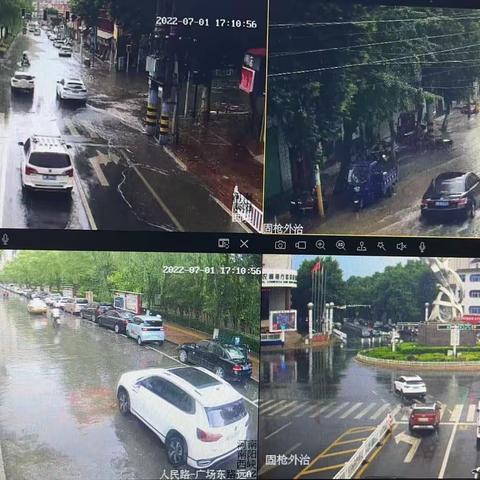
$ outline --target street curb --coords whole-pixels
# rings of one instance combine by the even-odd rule
[[[5,467],[3,459],[1,444],[0,445],[0,480],[6,480]]]
[[[372,358],[361,354],[357,354],[355,360],[361,363],[370,365],[395,369],[417,369],[435,371],[480,371],[480,361],[450,362],[422,362],[381,359]]]

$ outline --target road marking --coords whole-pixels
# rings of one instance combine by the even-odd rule
[[[377,410],[370,418],[372,420],[376,419],[384,412],[389,408],[390,408],[390,404],[386,403]]]
[[[179,231],[184,231],[184,229],[176,217],[166,205],[147,181],[143,175],[135,165],[132,165],[133,170],[134,170],[155,199],[157,202],[169,217]]]
[[[286,400],[280,400],[279,402],[266,408],[266,409],[261,408],[260,412],[262,416],[263,415],[267,412],[274,409],[279,406],[287,402]]]
[[[272,413],[269,414],[275,414],[275,415],[285,410],[286,409],[290,408],[292,405],[296,405],[297,403],[295,400],[284,405],[280,408]]]
[[[468,410],[466,421],[469,422],[473,422],[475,417],[476,405],[474,404],[470,404]]]
[[[309,416],[309,418],[313,418],[318,416],[319,415],[324,411],[331,407],[331,406],[335,405],[335,402],[330,402],[330,403],[322,407],[315,412]]]
[[[77,191],[79,192],[80,199],[85,211],[89,223],[92,230],[96,230],[98,229],[91,210],[88,203],[86,196],[80,181],[77,174],[75,173],[74,172],[74,177],[75,183],[77,187]]]
[[[411,445],[408,452],[403,461],[405,463],[411,463],[412,460],[415,454],[416,453],[421,442],[422,439],[411,436],[404,432],[401,432],[394,437],[395,441],[397,445],[402,441]]]
[[[463,404],[457,404],[452,411],[450,418],[450,421],[453,422],[458,422],[460,419],[463,408]]]
[[[362,437],[360,438],[356,438],[354,439],[337,442],[336,441],[335,445],[342,445],[351,443],[362,442],[368,439],[370,437]]]
[[[269,404],[270,404],[277,401],[278,400],[274,399],[272,400],[268,400],[263,402],[261,399],[260,402],[261,403],[260,408],[262,408]]]
[[[353,418],[358,419],[359,419],[363,417],[366,413],[374,407],[375,407],[376,403],[372,403],[374,404],[367,405],[367,407],[366,407]]]
[[[288,426],[292,424],[292,422],[288,422],[288,423],[284,425],[268,435],[264,437],[264,440],[266,440],[270,438],[281,431],[288,427]]]
[[[370,457],[364,463],[364,464],[356,474],[355,477],[360,479],[365,471],[368,467],[373,461],[381,450],[388,442],[392,435],[396,427],[396,425],[394,425],[391,432],[388,432],[381,443],[380,444]]]
[[[449,439],[441,467],[440,471],[438,475],[438,479],[442,479],[444,476],[451,450],[458,425],[458,423],[456,423],[453,428]]]
[[[65,119],[65,124],[67,128],[71,135],[82,137],[82,136],[79,132],[75,126],[73,122],[70,118],[66,118],[68,119]]]
[[[326,466],[327,467],[322,467],[310,470],[309,471],[305,473],[312,474],[330,470],[336,469],[340,470],[345,464],[346,463],[341,463],[341,464]]]
[[[101,165],[106,165],[105,161],[99,160],[97,156],[96,158],[91,158],[89,159],[93,169],[100,183],[103,187],[109,187],[110,185],[106,177],[103,172]]]
[[[287,416],[289,415],[293,412],[298,410],[299,409],[301,410],[304,405],[309,402],[301,402],[300,404],[296,403],[296,404],[293,408],[289,409],[281,414],[280,416]]]
[[[362,404],[363,406],[363,402],[358,402],[358,403],[354,405],[349,409],[342,415],[339,417],[342,419],[346,418],[348,416],[354,411],[360,407]]]
[[[263,465],[261,469],[258,472],[258,476],[262,475],[273,469],[274,469],[278,466],[276,465]],[[300,442],[298,443],[297,443],[281,454],[279,455],[287,455],[289,454],[301,446],[303,444]]]
[[[298,413],[299,414],[294,415],[295,418],[302,416],[314,409],[318,407],[318,403],[314,403],[316,404],[311,405]]]
[[[347,406],[350,402],[344,402],[338,406],[327,414],[326,413],[325,418],[329,418],[333,416],[333,415],[341,410]]]
[[[443,418],[444,414],[445,414],[447,409],[446,405],[443,405],[440,411],[440,422]]]

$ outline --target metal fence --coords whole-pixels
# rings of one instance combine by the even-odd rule
[[[342,342],[347,343],[347,334],[337,329],[333,329],[333,334],[339,338]]]
[[[336,479],[351,479],[355,474],[374,449],[384,438],[387,432],[392,430],[393,424],[393,417],[390,412],[383,421],[377,427],[368,438],[364,441],[360,447],[351,458],[333,478]]]
[[[262,233],[263,225],[263,212],[250,201],[247,197],[240,193],[237,186],[235,186],[233,194],[232,219],[237,222],[242,222],[247,224],[253,228],[257,233]]]

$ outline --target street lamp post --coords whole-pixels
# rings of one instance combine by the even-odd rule
[[[393,328],[392,329],[392,351],[395,352],[396,350],[396,342],[398,337],[397,336],[397,331],[395,327]]]
[[[428,322],[429,314],[429,308],[430,304],[427,302],[425,302],[425,323]]]
[[[308,309],[308,313],[309,333],[309,340],[311,341],[313,337],[313,308],[314,304],[311,302],[310,301],[307,305]]]

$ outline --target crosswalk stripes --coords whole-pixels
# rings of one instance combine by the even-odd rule
[[[307,400],[303,399],[295,400],[290,399],[279,399],[259,400],[260,415],[272,417],[278,416],[283,417],[298,418],[302,417],[313,418],[323,417],[327,419],[332,418],[342,420],[348,419],[353,420],[364,420],[377,421],[382,420],[390,410],[395,417],[397,422],[408,422],[412,406],[398,403],[378,402],[324,401]],[[476,409],[477,405],[472,403],[451,405],[441,404],[440,417],[441,422],[465,422],[470,423],[475,422],[477,414]]]

